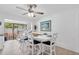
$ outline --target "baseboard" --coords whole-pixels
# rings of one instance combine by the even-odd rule
[[[70,48],[66,47],[63,43],[57,42],[56,41],[56,46],[66,49],[70,51],[72,51],[76,53],[79,53],[79,51],[75,50],[73,50]]]

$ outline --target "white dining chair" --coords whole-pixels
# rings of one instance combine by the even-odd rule
[[[19,38],[17,38],[20,44],[20,49],[23,54],[28,54],[26,55],[32,54],[32,49],[33,51],[32,46],[32,41],[31,32],[30,31],[26,32],[28,31],[22,31],[24,32],[17,37]]]
[[[50,41],[47,41],[43,42],[43,47],[42,45],[43,51],[43,53],[50,55],[48,54],[52,55],[52,54],[56,55],[55,45],[57,37],[57,33],[53,33],[53,35],[48,35],[51,36],[50,39]]]
[[[36,40],[33,40],[33,54],[36,55],[40,55],[41,53],[41,42]]]

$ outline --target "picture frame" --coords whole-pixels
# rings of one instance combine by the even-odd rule
[[[40,22],[40,31],[51,31],[51,20],[47,20],[49,21],[44,21]]]

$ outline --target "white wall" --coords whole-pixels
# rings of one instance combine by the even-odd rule
[[[79,10],[77,10],[76,13],[77,13],[76,16],[76,22],[75,26],[76,30],[75,33],[76,31],[76,36],[75,34],[76,38],[76,49],[79,53]]]
[[[79,48],[76,37],[77,33],[75,33],[79,31],[76,31],[76,18],[77,20],[76,15],[77,15],[75,9],[74,11],[72,10],[68,11],[66,11],[61,13],[57,15],[55,19],[54,30],[52,30],[58,32],[58,34],[57,45],[70,50],[77,52],[79,52]],[[79,40],[78,39],[78,41],[79,41]]]
[[[72,10],[68,10],[57,14],[55,14],[49,17],[45,16],[47,17],[42,18],[38,21],[37,22],[36,26],[37,25],[38,26],[38,30],[36,31],[40,31],[40,27],[39,24],[41,21],[50,20],[51,18],[52,22],[52,34],[54,32],[58,33],[57,44],[59,46],[73,51],[78,52],[79,52],[79,15],[78,17],[79,13],[79,8],[78,10],[76,9]]]
[[[38,20],[37,22],[37,20],[33,23],[37,25],[37,32],[45,33],[43,32],[45,31],[41,31],[40,30],[40,22],[45,21],[52,20],[54,20],[49,16],[45,16],[47,17],[44,17]],[[51,33],[46,31],[44,32]],[[51,21],[51,25],[53,22]]]

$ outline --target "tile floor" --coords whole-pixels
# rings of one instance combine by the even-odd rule
[[[18,41],[16,40],[12,40],[5,42],[4,46],[5,45],[3,50],[0,50],[0,55],[23,55],[23,54],[19,47],[20,45]],[[56,55],[79,55],[79,53],[74,52],[60,47],[56,46]]]

